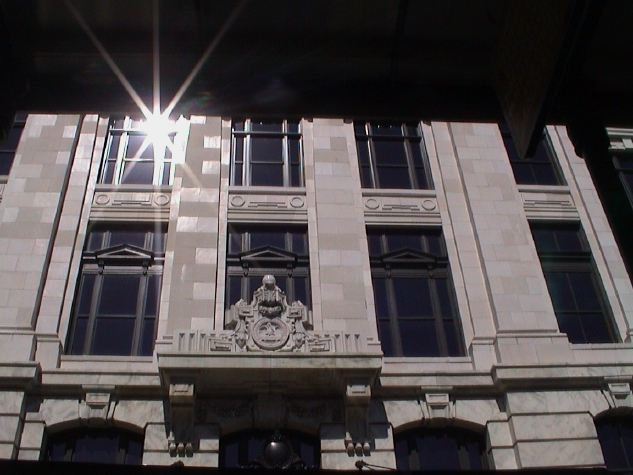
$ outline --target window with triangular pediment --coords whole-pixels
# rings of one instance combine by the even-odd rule
[[[369,229],[367,233],[378,328],[384,356],[430,357],[445,356],[460,356],[464,354],[461,328],[457,312],[445,243],[440,229],[393,230]]]
[[[262,277],[267,274],[275,276],[277,285],[286,293],[288,302],[300,301],[307,306],[311,306],[309,275],[309,263],[308,246],[306,229],[302,227],[274,226],[261,227],[229,226],[227,257],[227,288],[225,305],[227,309],[241,299],[250,302],[256,289],[262,285]]]
[[[67,353],[72,354],[135,356],[147,356],[152,355],[154,344],[165,249],[165,230],[162,225],[149,224],[123,227],[102,225],[93,227],[88,236],[82,256],[82,266],[74,304],[72,326],[69,333]]]

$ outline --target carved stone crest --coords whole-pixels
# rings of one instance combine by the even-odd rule
[[[315,338],[308,335],[306,328],[309,324],[307,307],[299,301],[288,303],[284,292],[277,286],[275,276],[267,275],[262,278],[262,285],[253,293],[253,299],[250,304],[242,300],[231,306],[231,321],[228,327],[234,330],[232,337],[241,351],[299,351],[307,340]]]

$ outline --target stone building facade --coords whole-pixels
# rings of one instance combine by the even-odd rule
[[[425,437],[453,443],[462,468],[604,467],[606,436],[630,425],[633,370],[633,289],[584,161],[576,155],[564,127],[547,126],[543,141],[554,178],[543,184],[519,184],[498,124],[429,122],[396,125],[328,118],[264,121],[195,116],[180,120],[169,136],[170,146],[154,142],[151,152],[128,153],[125,147],[148,135],[133,124],[95,115],[33,115],[27,117],[10,173],[4,177],[0,207],[0,458],[28,460],[71,457],[82,437],[117,433],[136,463],[155,465],[230,466],[249,439],[265,445],[256,463],[275,467],[300,461],[326,469],[355,469],[357,463],[380,467],[417,468]],[[616,130],[611,138],[614,150],[632,148],[630,135]],[[284,456],[267,453],[265,440],[291,441]],[[539,160],[526,166],[539,182]]]

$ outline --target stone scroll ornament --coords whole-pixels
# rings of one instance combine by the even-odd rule
[[[241,299],[236,304],[231,306],[231,319],[230,326],[234,331],[231,336],[240,351],[301,351],[306,342],[317,339],[305,329],[308,324],[308,308],[298,300],[288,305],[285,293],[277,286],[275,276],[267,275],[262,278],[262,285],[253,293],[253,299],[250,304]]]

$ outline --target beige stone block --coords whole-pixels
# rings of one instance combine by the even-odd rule
[[[589,440],[564,440],[541,442],[521,442],[516,444],[516,450],[521,468],[544,467],[582,467],[601,466],[604,462],[600,445],[597,439]]]

